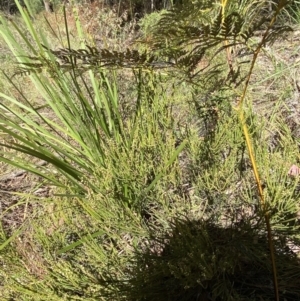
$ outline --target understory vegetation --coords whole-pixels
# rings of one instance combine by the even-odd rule
[[[125,20],[118,11],[100,1],[89,4],[75,1],[68,5],[56,6],[54,13],[35,13],[27,1],[25,6],[16,1],[19,13],[14,16],[0,15],[0,59],[2,72],[0,78],[0,300],[106,300],[143,301],[300,300],[300,246],[299,119],[299,5],[298,1],[198,0],[183,3],[168,1],[168,9]]]

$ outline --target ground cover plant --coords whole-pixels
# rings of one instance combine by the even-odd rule
[[[0,124],[3,168],[16,167],[13,173],[9,172],[0,179],[2,192],[1,209],[0,283],[2,299],[7,300],[299,300],[299,189],[297,173],[288,175],[289,168],[298,161],[299,145],[297,117],[299,113],[296,52],[291,46],[293,25],[276,21],[289,15],[295,4],[284,0],[270,6],[268,1],[229,1],[192,1],[168,11],[153,14],[140,21],[140,31],[136,40],[131,32],[129,42],[122,31],[108,34],[99,45],[83,19],[80,5],[73,15],[65,7],[58,11],[56,19],[62,16],[59,28],[48,17],[45,24],[31,18],[30,5],[25,9],[16,1],[22,20],[1,18],[0,32],[10,60],[16,62],[14,70],[4,69],[1,78],[1,103]],[[99,17],[91,19],[103,25],[107,20],[99,10]]]

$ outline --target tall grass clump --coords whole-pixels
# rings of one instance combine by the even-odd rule
[[[270,1],[190,1],[142,22],[144,34],[134,47],[118,51],[96,47],[86,42],[82,22],[74,10],[79,45],[74,47],[69,34],[66,10],[63,9],[66,37],[59,48],[53,47],[54,41],[38,28],[16,0],[23,20],[18,23],[1,18],[0,34],[16,60],[16,70],[11,74],[4,70],[2,81],[12,88],[1,95],[0,125],[1,135],[1,161],[32,175],[31,192],[17,192],[17,202],[9,202],[1,213],[3,220],[25,207],[17,226],[2,222],[0,263],[6,269],[0,272],[3,299],[32,300],[221,300],[298,300],[300,296],[299,285],[299,197],[298,178],[287,176],[288,166],[297,160],[298,143],[287,124],[283,112],[286,103],[278,98],[272,109],[258,111],[251,89],[256,90],[258,78],[260,59],[267,46],[273,46],[293,28],[275,23],[282,11],[289,8],[289,1],[281,1],[270,6]],[[48,194],[38,195],[41,187],[48,188]],[[56,29],[47,22],[53,38]],[[26,82],[31,90],[22,88],[22,81]]]
[[[2,140],[1,161],[29,172],[45,180],[46,185],[54,185],[56,196],[52,196],[44,205],[47,209],[58,206],[65,212],[57,221],[62,231],[65,226],[74,222],[74,217],[80,223],[70,227],[58,241],[56,247],[63,253],[81,245],[90,237],[107,236],[109,231],[109,214],[115,223],[113,234],[116,230],[119,218],[122,224],[126,221],[122,213],[126,212],[134,219],[126,222],[127,234],[142,231],[133,225],[133,220],[142,221],[133,214],[135,210],[143,215],[154,201],[159,199],[167,185],[164,179],[160,190],[154,189],[160,179],[164,177],[176,185],[178,169],[178,165],[175,161],[185,142],[177,144],[173,132],[173,122],[170,116],[171,107],[167,102],[166,96],[159,96],[158,77],[151,71],[145,73],[138,69],[129,75],[135,86],[135,91],[120,103],[117,71],[109,70],[95,64],[95,68],[85,73],[77,68],[75,56],[66,64],[59,65],[64,56],[64,49],[59,61],[56,52],[51,50],[50,43],[43,32],[36,29],[27,12],[16,2],[21,13],[24,24],[18,25],[13,21],[1,19],[1,35],[21,67],[21,71],[9,74],[4,71],[6,82],[19,98],[1,92],[1,130],[8,138]],[[22,228],[28,235],[35,223],[30,217],[17,229],[3,229],[1,250],[3,249],[19,235]],[[38,72],[29,72],[29,87],[37,91],[39,102],[32,101],[32,92],[18,84],[26,78],[27,70],[23,73],[23,67],[31,66],[31,60],[35,55],[40,59]],[[37,206],[37,230],[44,215],[37,197],[33,197],[30,203]],[[57,226],[53,226],[49,233],[43,228],[39,249],[44,247],[46,236],[53,233]],[[66,39],[67,49],[72,50],[69,35]],[[77,25],[79,38],[83,35],[79,21]],[[17,206],[28,202],[22,198]],[[3,214],[14,209],[11,205]],[[69,25],[65,21],[66,33]],[[128,103],[129,97],[136,98]],[[82,55],[89,51],[82,49]],[[44,270],[41,266],[36,270]],[[79,217],[83,214],[81,222]],[[46,258],[41,261],[47,262]]]
[[[20,94],[21,102],[1,93],[5,100],[2,105],[3,115],[1,128],[16,140],[10,146],[17,151],[30,155],[49,163],[59,170],[59,174],[65,177],[72,184],[69,188],[79,195],[83,195],[91,191],[99,193],[104,193],[95,179],[101,178],[102,168],[106,169],[111,164],[119,164],[118,157],[130,159],[130,153],[139,141],[135,141],[137,130],[149,132],[159,131],[158,122],[149,120],[145,125],[140,114],[147,109],[151,110],[156,118],[160,118],[157,106],[157,98],[155,88],[155,75],[145,75],[138,73],[136,77],[139,86],[136,105],[127,113],[131,118],[125,116],[118,98],[118,89],[116,81],[116,73],[106,71],[102,69],[90,71],[87,75],[83,75],[83,70],[77,70],[76,58],[71,58],[67,65],[60,66],[55,51],[50,51],[49,43],[40,32],[36,31],[26,12],[19,6],[24,20],[27,24],[27,32],[21,32],[12,21],[9,25],[6,20],[2,19],[2,34],[6,42],[11,48],[20,65],[31,66],[30,58],[24,49],[41,58],[39,73],[30,73],[31,80],[44,102],[38,107],[33,107],[25,92],[19,90],[12,77],[6,76],[8,81]],[[40,171],[29,164],[23,165],[17,161],[6,158],[10,163],[35,173],[51,181],[56,185],[66,187],[59,179],[46,169]],[[17,31],[22,42],[22,48],[12,32],[13,28]],[[147,84],[152,93],[150,98],[144,97]],[[120,184],[118,189],[131,191],[129,186]],[[116,171],[119,183],[123,182],[120,173]],[[67,36],[68,49],[71,49],[70,41]],[[168,166],[167,161],[162,164],[162,169]],[[149,145],[154,144],[149,135]],[[64,55],[64,50],[62,50],[60,60]],[[23,75],[22,71],[14,76]],[[7,118],[7,112],[13,118]],[[13,104],[13,111],[8,104]],[[174,160],[173,153],[169,159]],[[133,121],[125,121],[126,117]],[[159,164],[167,158],[162,158]],[[169,126],[168,119],[165,124]],[[78,21],[78,27],[80,31],[80,25]]]

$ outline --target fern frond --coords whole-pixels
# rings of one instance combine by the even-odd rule
[[[56,50],[49,49],[45,46],[43,46],[48,52],[50,59],[41,55],[37,56],[30,56],[26,57],[26,62],[19,63],[21,73],[17,72],[16,74],[23,74],[23,71],[34,72],[40,72],[43,68],[48,71],[55,72],[55,68],[59,68],[63,73],[72,70],[72,69],[80,74],[85,71],[93,69],[94,70],[101,68],[143,68],[147,69],[156,68],[163,68],[161,62],[153,55],[146,52],[140,53],[136,50],[132,50],[128,49],[124,52],[110,51],[106,49],[97,49],[86,44],[86,49],[76,49],[63,48]],[[164,67],[170,66],[165,62]],[[52,56],[55,60],[51,59]]]
[[[247,54],[253,54],[253,38],[257,32],[267,29],[272,15],[269,11],[269,1],[262,1],[244,0],[238,1],[232,0],[228,0],[224,5],[220,5],[220,1],[186,1],[184,5],[179,6],[163,14],[157,25],[153,27],[151,34],[151,41],[148,45],[152,52],[158,56],[167,57],[173,61],[179,69],[183,70],[188,77],[192,77],[200,72],[195,70],[208,53],[213,52],[215,56],[226,49],[230,69],[233,69],[231,50],[247,49]],[[266,40],[268,43],[273,41],[281,35],[292,30],[289,26],[282,26],[270,31]],[[235,71],[231,70],[228,72],[234,76],[230,83],[240,83],[244,75],[242,75],[239,66],[235,66]],[[283,0],[280,5],[286,5],[288,0]],[[146,38],[142,43],[148,43]],[[238,65],[238,61],[234,62]]]
[[[277,42],[280,38],[282,39],[288,36],[286,35],[294,30],[289,26],[283,25],[285,26],[276,27],[278,28],[273,28],[269,33],[265,40],[267,44],[272,45],[276,40]]]

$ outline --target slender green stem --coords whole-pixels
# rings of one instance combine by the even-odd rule
[[[255,51],[254,54],[249,71],[242,94],[237,107],[239,113],[239,117],[242,127],[245,138],[248,151],[252,166],[259,195],[260,199],[261,207],[263,211],[267,230],[268,243],[270,251],[270,255],[271,259],[273,276],[273,282],[275,298],[276,301],[279,301],[279,294],[277,274],[276,264],[275,257],[275,250],[272,237],[272,229],[271,229],[269,212],[268,212],[264,196],[260,178],[254,153],[250,135],[248,129],[246,122],[245,122],[243,106],[249,84],[253,71],[257,58],[262,48],[265,43],[269,33],[274,24],[279,13],[282,7],[281,3],[280,3],[266,31],[263,36],[261,41]]]
[[[269,213],[267,209],[260,178],[253,149],[251,140],[247,125],[246,125],[244,117],[243,111],[241,108],[239,116],[242,126],[250,159],[256,182],[259,194],[261,206],[264,213],[264,215],[267,231],[268,243],[270,251],[271,262],[272,264],[273,280],[275,299],[277,301],[279,301],[279,295],[278,286],[277,273],[275,257],[275,251],[273,242],[272,237],[272,231],[270,223],[270,218]]]

